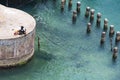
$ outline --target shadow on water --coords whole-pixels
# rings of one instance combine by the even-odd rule
[[[53,60],[51,59],[55,59],[55,55],[54,57],[53,55],[48,53],[48,52],[41,50],[42,51],[37,52],[39,51],[35,51],[35,54],[37,55],[33,56],[32,60],[28,62],[28,63],[23,66],[20,66],[7,68],[3,69],[5,68],[0,68],[0,78],[1,76],[4,80],[5,77],[9,77],[15,75],[21,75],[29,73],[28,72],[32,74],[34,74],[31,72],[41,70],[45,67],[43,66],[45,66],[49,63],[46,62]]]
[[[52,61],[50,60],[55,59],[55,56],[51,54],[50,55],[47,51],[39,50],[41,51],[37,51],[36,58],[41,59],[47,61]]]
[[[112,64],[115,65],[117,64],[117,60],[112,58]]]

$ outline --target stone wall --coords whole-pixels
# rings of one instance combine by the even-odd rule
[[[6,66],[13,66],[25,61],[26,61],[33,56],[34,50],[34,44],[35,32],[35,28],[33,31],[29,33],[25,36],[19,37],[19,38],[4,40],[0,40],[0,67],[3,66],[3,67]]]

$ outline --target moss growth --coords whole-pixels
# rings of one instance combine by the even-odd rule
[[[23,61],[23,62],[18,63],[18,66],[21,66],[27,63],[27,61]]]

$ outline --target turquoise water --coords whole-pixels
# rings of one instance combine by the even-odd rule
[[[21,67],[8,69],[7,70],[1,69],[0,72],[0,80],[119,80],[120,76],[119,77],[120,71],[120,55],[119,53],[116,62],[112,62],[112,53],[110,50],[110,43],[107,31],[106,41],[104,45],[100,47],[100,38],[103,26],[103,22],[104,18],[108,18],[109,20],[109,25],[111,24],[115,25],[115,31],[120,30],[120,22],[119,24],[120,18],[120,13],[119,15],[120,9],[120,0],[89,0],[80,0],[82,4],[81,7],[81,14],[78,16],[76,24],[72,24],[71,19],[73,10],[76,9],[76,2],[79,0],[73,0],[73,5],[72,10],[69,11],[66,2],[65,11],[61,14],[60,7],[60,0],[37,0],[36,3],[31,3],[20,8],[23,10],[29,13],[35,17],[37,22],[36,35],[35,50],[35,54],[32,60],[27,64]],[[86,34],[86,25],[89,20],[84,18],[85,9],[87,6],[91,6],[90,7],[95,9],[95,16],[97,12],[101,12],[102,14],[102,24],[100,28],[96,27],[95,24],[95,20],[92,25],[92,31],[90,34]],[[37,44],[37,36],[40,36],[41,40],[41,46],[40,51],[38,51]]]

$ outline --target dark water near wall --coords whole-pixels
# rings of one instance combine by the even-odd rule
[[[76,24],[72,24],[71,20],[72,12],[76,7],[76,2],[79,0],[73,0],[73,7],[71,11],[68,10],[67,4],[66,3],[65,10],[62,14],[60,11],[60,0],[38,0],[34,3],[31,3],[20,8],[25,11],[29,13],[35,17],[37,22],[36,35],[37,36],[40,36],[41,40],[41,49],[42,50],[38,51],[37,44],[37,38],[36,36],[35,48],[35,54],[32,60],[26,65],[22,67],[5,70],[0,70],[0,80],[120,80],[120,56],[118,53],[118,58],[116,62],[112,62],[112,53],[110,50],[110,43],[108,35],[108,32],[107,35],[106,42],[104,46],[102,47],[101,48],[99,43],[102,30],[103,26],[99,28],[95,27],[95,21],[92,26],[92,30],[91,34],[87,35],[86,32],[86,25],[89,20],[84,18],[85,8],[88,6],[95,9],[97,14],[97,12],[101,12],[102,14],[102,26],[104,18],[108,18],[109,20],[109,25],[111,24],[115,25],[115,29],[116,31],[120,30],[120,13],[119,15],[120,9],[120,0],[89,0],[80,0],[82,4],[81,7],[81,13],[77,20]]]

